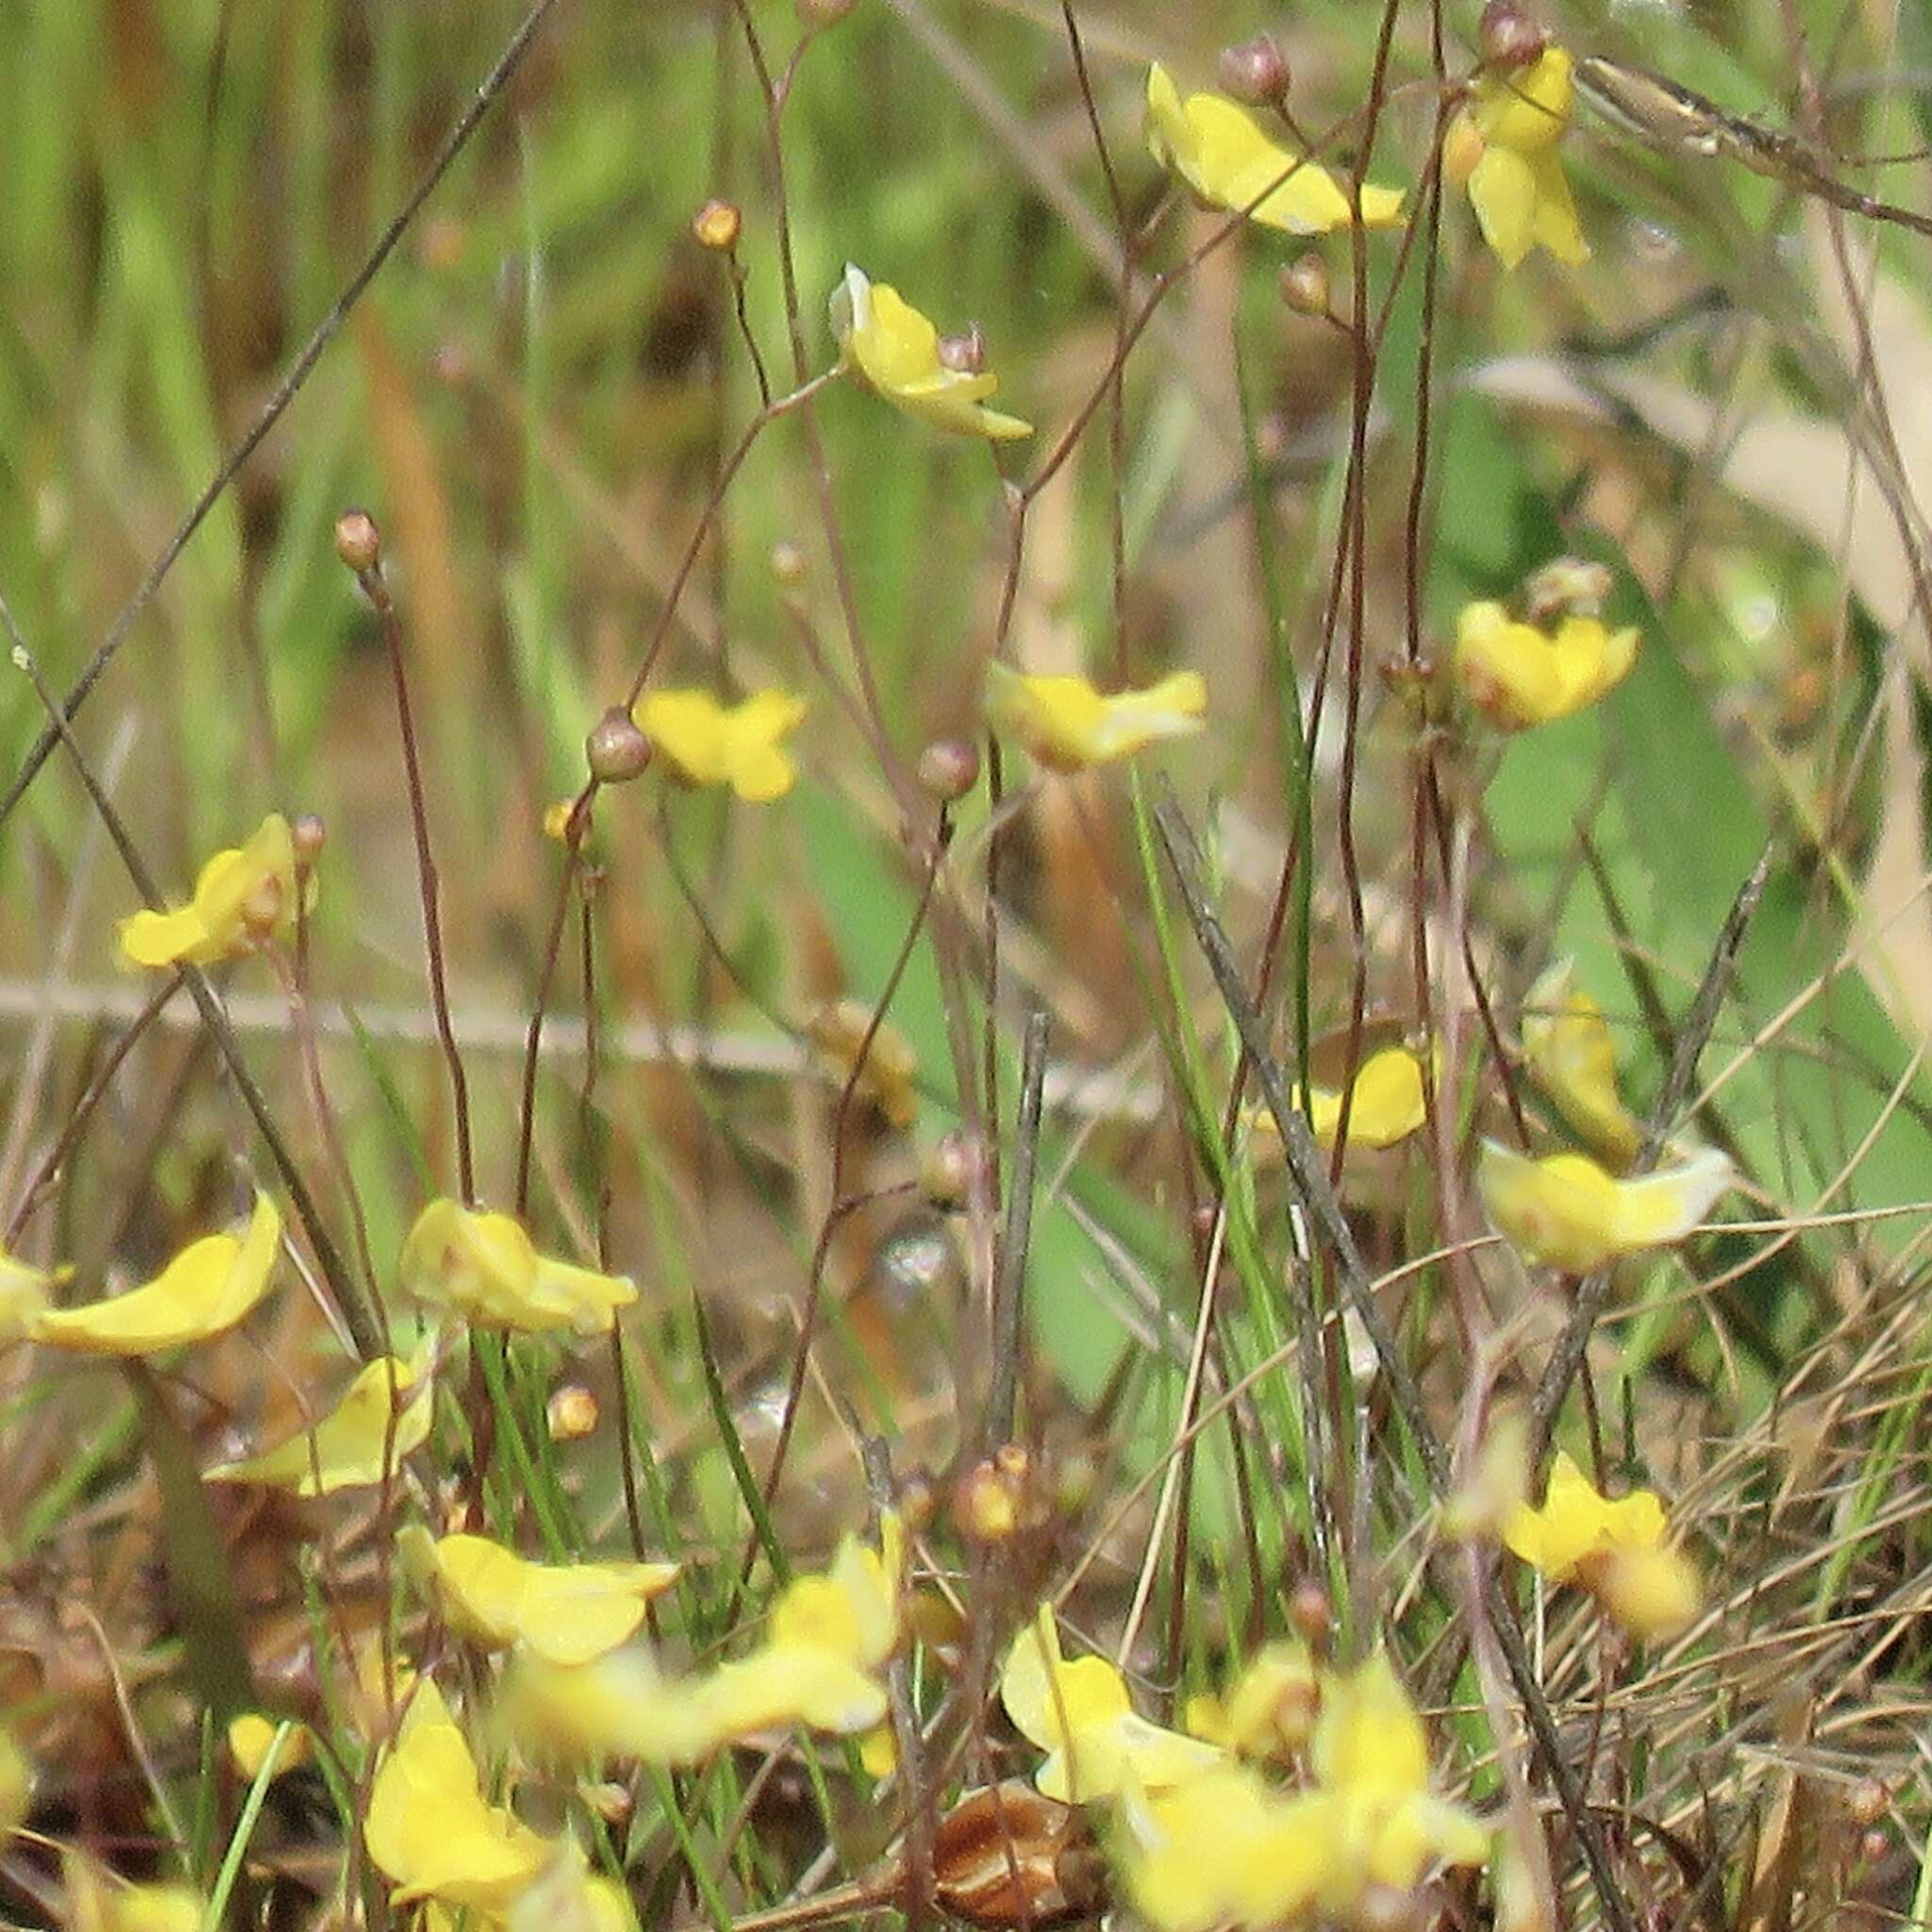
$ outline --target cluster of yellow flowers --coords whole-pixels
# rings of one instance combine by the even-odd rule
[[[1116,1852],[1124,1889],[1141,1916],[1160,1932],[1202,1932],[1230,1922],[1260,1926],[1363,1920],[1376,1888],[1407,1893],[1437,1864],[1481,1865],[1489,1856],[1489,1830],[1474,1815],[1433,1791],[1424,1724],[1385,1655],[1378,1652],[1354,1670],[1328,1669],[1294,1641],[1264,1647],[1222,1700],[1201,1699],[1189,1708],[1189,1734],[1161,1727],[1135,1712],[1122,1674],[1101,1657],[1063,1658],[1052,1612],[1043,1608],[1010,1648],[1001,1681],[1002,1702],[1018,1730],[1048,1754],[1035,1775],[1041,1792],[1069,1803],[1118,1805],[1122,1823]]]

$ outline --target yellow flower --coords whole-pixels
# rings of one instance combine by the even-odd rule
[[[62,1849],[62,1873],[68,1900],[63,1923],[71,1932],[201,1932],[207,1907],[192,1887],[173,1883],[121,1884],[93,1860],[75,1850]]]
[[[278,1721],[258,1712],[245,1712],[232,1719],[226,1728],[226,1742],[230,1756],[241,1776],[251,1781],[259,1775],[279,1727]],[[278,1776],[312,1760],[314,1750],[314,1736],[306,1724],[293,1722],[276,1757],[275,1774]]]
[[[479,1773],[469,1747],[435,1684],[425,1679],[414,1685],[395,1740],[382,1755],[370,1792],[363,1832],[369,1857],[392,1883],[391,1904],[432,1898],[448,1905],[499,1915],[543,1874],[557,1847],[482,1795]]]
[[[1557,152],[1557,144],[1571,116],[1574,95],[1571,55],[1554,46],[1524,70],[1486,74],[1474,84],[1468,105],[1452,124],[1444,142],[1443,165],[1448,179],[1465,184],[1485,240],[1506,268],[1514,269],[1539,243],[1568,266],[1580,264],[1590,256]]]
[[[1566,958],[1552,965],[1537,979],[1526,997],[1521,1027],[1525,1059],[1537,1080],[1573,1129],[1619,1168],[1626,1167],[1637,1154],[1641,1139],[1640,1127],[1621,1101],[1610,1033],[1597,1002],[1575,982],[1574,962]]]
[[[1456,679],[1472,704],[1503,729],[1517,730],[1567,717],[1597,701],[1621,681],[1634,662],[1640,634],[1634,625],[1611,630],[1596,616],[1571,613],[1557,618],[1554,633],[1511,616],[1501,603],[1481,600],[1464,608],[1458,619],[1454,659]]]
[[[1614,1500],[1600,1493],[1567,1453],[1555,1456],[1544,1502],[1538,1508],[1520,1502],[1505,1519],[1502,1534],[1506,1546],[1556,1585],[1577,1581],[1596,1594],[1616,1621],[1641,1637],[1667,1636],[1691,1620],[1702,1599],[1695,1570],[1682,1554],[1666,1544],[1667,1524],[1661,1502],[1654,1492],[1640,1489]]]
[[[208,1339],[237,1325],[266,1293],[279,1251],[281,1217],[268,1197],[258,1191],[246,1231],[210,1235],[192,1242],[152,1281],[111,1299],[65,1309],[42,1309],[30,1318],[25,1333],[34,1341],[71,1352],[133,1357]]]
[[[1146,88],[1146,140],[1156,161],[1178,174],[1200,199],[1210,206],[1246,214],[1260,224],[1298,235],[1324,233],[1349,225],[1353,217],[1347,191],[1325,170],[1270,139],[1246,110],[1232,101],[1212,93],[1197,92],[1183,99],[1170,75],[1158,62],[1150,67]],[[1364,226],[1382,227],[1400,224],[1404,196],[1399,191],[1365,184],[1360,193]]]
[[[1009,1718],[1025,1738],[1049,1754],[1035,1774],[1036,1789],[1061,1803],[1091,1803],[1136,1788],[1150,1794],[1182,1784],[1226,1758],[1216,1746],[1155,1724],[1133,1711],[1124,1676],[1113,1665],[1097,1655],[1063,1661],[1052,1609],[1043,1605],[1033,1622],[1020,1631],[1008,1654],[1001,1680],[1001,1698]]]
[[[1321,1712],[1310,1740],[1308,1761],[1325,1814],[1336,1862],[1322,1899],[1328,1911],[1346,1917],[1365,1886],[1374,1883],[1407,1892],[1434,1862],[1480,1866],[1488,1855],[1488,1838],[1479,1821],[1465,1808],[1435,1795],[1430,1790],[1427,1741],[1420,1716],[1385,1656],[1379,1652],[1353,1673],[1324,1677]]]
[[[685,782],[696,787],[728,784],[739,798],[751,803],[770,802],[789,792],[796,778],[795,765],[781,742],[806,716],[806,702],[778,690],[758,691],[735,707],[724,707],[700,689],[655,691],[641,699],[634,713],[635,723]]]
[[[1186,1716],[1190,1732],[1208,1742],[1247,1757],[1288,1757],[1299,1752],[1307,1740],[1319,1701],[1318,1674],[1307,1644],[1291,1638],[1265,1645],[1249,1662],[1224,1696],[1203,1695],[1191,1700]]]
[[[1727,1157],[1714,1149],[1698,1149],[1676,1166],[1636,1180],[1617,1180],[1587,1155],[1564,1153],[1535,1159],[1486,1140],[1477,1173],[1478,1188],[1491,1222],[1529,1262],[1548,1264],[1574,1274],[1587,1274],[1624,1255],[1679,1241],[1700,1224],[1718,1198],[1733,1185],[1736,1174]]]
[[[850,263],[830,302],[831,327],[847,365],[856,365],[877,395],[903,410],[947,431],[1002,441],[1031,435],[1032,425],[984,406],[984,399],[997,391],[998,378],[990,372],[947,367],[941,359],[938,330],[927,317],[905,302],[891,286],[873,282]]]
[[[0,1248],[0,1343],[25,1337],[37,1317],[46,1308],[51,1289],[72,1277],[71,1266],[50,1271],[34,1267]]]
[[[628,1277],[605,1274],[539,1254],[525,1229],[510,1215],[465,1208],[450,1198],[441,1196],[424,1208],[406,1241],[397,1268],[403,1291],[431,1306],[452,1307],[476,1325],[533,1333],[568,1329],[586,1336],[608,1332],[616,1310],[637,1301],[637,1290]]]
[[[1199,673],[1177,673],[1144,690],[1131,690],[1103,697],[1085,677],[1070,675],[1026,675],[995,661],[988,665],[985,708],[990,724],[1017,738],[1041,763],[1060,773],[1072,773],[1124,758],[1156,741],[1195,734],[1202,729],[1208,691]]]
[[[303,1497],[328,1495],[347,1489],[378,1485],[427,1439],[431,1422],[432,1405],[426,1349],[418,1363],[392,1357],[380,1358],[362,1367],[334,1407],[275,1447],[248,1457],[221,1462],[204,1472],[207,1481],[256,1484]]]
[[[1132,1790],[1126,1795],[1124,1861],[1131,1898],[1139,1915],[1161,1932],[1204,1932],[1230,1922],[1255,1926],[1278,1925],[1300,1916],[1335,1885],[1336,1851],[1328,1805],[1317,1796],[1281,1797],[1245,1765],[1224,1760],[1156,1795]]]
[[[550,1565],[529,1561],[486,1537],[459,1533],[433,1540],[420,1525],[409,1525],[398,1538],[398,1549],[410,1572],[434,1590],[448,1622],[459,1632],[488,1648],[503,1649],[521,1642],[539,1657],[562,1665],[583,1664],[629,1640],[642,1621],[647,1604],[675,1581],[678,1566],[667,1563],[599,1562]]]
[[[164,967],[186,963],[205,965],[246,952],[265,933],[284,937],[293,931],[296,913],[295,863],[290,827],[281,814],[270,814],[243,847],[220,850],[201,867],[189,906],[162,912],[143,908],[121,923],[120,944],[125,960],[138,967]]]
[[[514,1702],[523,1724],[558,1746],[667,1764],[695,1763],[729,1741],[789,1724],[850,1736],[869,1732],[884,1722],[889,1705],[878,1675],[898,1642],[903,1536],[895,1519],[885,1519],[880,1553],[846,1537],[827,1573],[796,1577],[776,1598],[764,1640],[743,1658],[686,1678],[666,1677],[642,1650],[618,1651],[571,1669],[525,1655],[518,1659]]]

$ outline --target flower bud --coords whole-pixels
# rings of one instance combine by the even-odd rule
[[[1279,43],[1273,35],[1263,32],[1245,42],[1224,47],[1219,57],[1218,75],[1222,90],[1234,98],[1253,106],[1266,106],[1280,101],[1288,92],[1291,78],[1290,66]]]
[[[1526,66],[1540,58],[1547,46],[1547,37],[1542,27],[1514,0],[1490,0],[1481,16],[1478,30],[1478,42],[1484,63],[1493,68],[1511,69]]]
[[[739,207],[727,200],[713,197],[703,205],[692,219],[691,231],[698,243],[708,251],[728,254],[735,248],[741,233],[742,218]]]
[[[808,565],[805,553],[799,544],[789,540],[780,540],[773,545],[768,561],[773,579],[782,588],[788,590],[799,588],[807,578]]]
[[[940,337],[937,345],[937,356],[941,366],[950,371],[970,375],[982,374],[986,363],[986,346],[983,332],[974,322],[963,332]]]
[[[808,31],[817,31],[835,25],[843,20],[853,9],[856,0],[796,0],[796,10],[802,25]]]
[[[1885,1858],[1890,1849],[1890,1841],[1887,1834],[1882,1830],[1874,1827],[1864,1832],[1860,1837],[1858,1850],[1860,1861],[1867,1865],[1876,1865]]]
[[[1280,270],[1278,288],[1281,300],[1292,312],[1312,317],[1324,317],[1332,313],[1332,288],[1326,261],[1319,252],[1309,249]]]
[[[291,842],[296,865],[306,870],[314,867],[325,846],[327,835],[325,823],[319,814],[305,812],[294,815],[290,822]]]
[[[916,767],[917,780],[927,794],[941,804],[954,804],[968,794],[977,783],[980,774],[980,754],[970,741],[947,738],[928,744],[921,751]]]
[[[989,1458],[976,1463],[959,1481],[954,1496],[954,1520],[958,1532],[967,1541],[986,1545],[1003,1543],[1013,1536],[1021,1524],[1021,1499],[1016,1485],[1008,1474]]]
[[[935,1208],[951,1212],[962,1208],[970,1199],[974,1185],[986,1168],[984,1150],[976,1137],[964,1128],[953,1128],[940,1138],[922,1157],[919,1168],[919,1186],[925,1199]]]
[[[1847,1798],[1847,1807],[1853,1819],[1861,1825],[1872,1826],[1883,1819],[1890,1806],[1890,1794],[1887,1785],[1879,1778],[1865,1778],[1854,1785]]]
[[[646,769],[653,752],[649,741],[626,709],[614,706],[602,716],[586,738],[586,758],[592,775],[603,784],[617,784],[636,778]]]
[[[1487,142],[1472,116],[1463,111],[1452,121],[1443,138],[1441,156],[1441,173],[1448,186],[1457,189],[1465,189],[1487,150]]]
[[[1540,625],[1566,617],[1600,617],[1614,586],[1613,572],[1601,562],[1566,556],[1556,558],[1538,569],[1525,582],[1523,593],[1524,615],[1530,624]]]
[[[341,561],[359,577],[379,568],[381,559],[381,541],[378,526],[371,514],[361,508],[351,508],[339,517],[335,530],[336,550]]]
[[[599,1406],[592,1391],[582,1384],[566,1384],[555,1390],[546,1405],[546,1426],[552,1441],[578,1441],[592,1434],[598,1425],[600,1414]]]
[[[1333,1634],[1333,1604],[1327,1591],[1312,1578],[1307,1578],[1296,1585],[1290,1601],[1290,1620],[1295,1630],[1318,1656],[1325,1652]]]

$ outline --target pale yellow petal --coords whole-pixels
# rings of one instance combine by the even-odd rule
[[[108,1300],[65,1309],[42,1309],[30,1318],[26,1332],[36,1341],[73,1352],[132,1357],[208,1339],[239,1324],[266,1294],[278,1253],[281,1226],[280,1215],[267,1195],[258,1192],[250,1223],[242,1235],[216,1234],[192,1241],[153,1281]]]

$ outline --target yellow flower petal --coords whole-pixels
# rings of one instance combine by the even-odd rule
[[[1391,1046],[1374,1053],[1363,1061],[1355,1082],[1348,1134],[1350,1145],[1376,1149],[1390,1147],[1416,1132],[1426,1121],[1426,1103],[1422,1061],[1405,1047]],[[1340,1124],[1342,1095],[1339,1090],[1311,1088],[1311,1128],[1317,1142],[1325,1147],[1333,1145]]]
[[[1126,1829],[1123,1857],[1130,1895],[1138,1914],[1160,1932],[1204,1932],[1230,1921],[1258,1927],[1298,1919],[1330,1885],[1336,1854],[1328,1805],[1319,1797],[1280,1797],[1245,1767],[1225,1761],[1158,1795],[1129,1792],[1124,1808]]]
[[[1503,1541],[1511,1551],[1555,1584],[1577,1582],[1592,1591],[1614,1620],[1641,1639],[1667,1636],[1690,1622],[1700,1607],[1702,1593],[1695,1569],[1682,1553],[1666,1545],[1667,1525],[1661,1502],[1653,1492],[1640,1489],[1614,1500],[1600,1493],[1567,1454],[1556,1454],[1544,1501],[1539,1507],[1520,1503],[1503,1523]]]
[[[347,1489],[378,1485],[427,1439],[433,1411],[425,1358],[419,1365],[395,1357],[380,1358],[362,1367],[333,1408],[275,1447],[252,1457],[218,1463],[205,1472],[205,1480],[256,1484],[303,1497],[328,1495]]]
[[[131,1357],[208,1339],[239,1324],[265,1295],[277,1258],[281,1229],[280,1214],[266,1195],[258,1191],[249,1225],[241,1236],[223,1232],[191,1242],[155,1280],[111,1299],[67,1309],[42,1309],[30,1316],[25,1332],[36,1341],[73,1352]]]
[[[535,1563],[483,1536],[459,1534],[434,1541],[413,1524],[406,1533],[428,1546],[424,1555],[443,1611],[454,1628],[487,1647],[501,1649],[522,1642],[541,1658],[562,1665],[583,1664],[628,1641],[641,1624],[648,1603],[675,1581],[677,1565],[629,1562]]]
[[[476,1763],[435,1684],[424,1679],[414,1687],[395,1741],[383,1753],[369,1796],[363,1839],[372,1861],[392,1881],[391,1902],[398,1905],[431,1897],[452,1906],[500,1913],[544,1872],[557,1849],[506,1810],[483,1799]]]
[[[617,1310],[637,1301],[637,1290],[628,1277],[606,1274],[539,1254],[526,1231],[508,1214],[469,1209],[444,1196],[425,1206],[407,1239],[397,1268],[402,1291],[427,1305],[453,1308],[477,1325],[534,1333],[568,1329],[586,1336],[609,1332]]]
[[[997,378],[990,373],[950,369],[940,360],[938,329],[926,316],[905,302],[891,285],[873,282],[850,263],[831,302],[831,325],[845,358],[858,369],[875,393],[892,405],[946,431],[1001,441],[1032,435],[1031,424],[985,407],[982,400],[997,391]]]
[[[192,1887],[164,1883],[125,1885],[113,1880],[94,1860],[70,1848],[63,1848],[61,1862],[67,1903],[63,1923],[71,1932],[200,1932],[206,1913],[206,1905]]]
[[[1133,1789],[1152,1792],[1181,1784],[1224,1759],[1224,1754],[1210,1743],[1154,1724],[1133,1711],[1124,1680],[1114,1665],[1091,1655],[1068,1663],[1062,1657],[1051,1608],[1045,1606],[1014,1640],[1001,1676],[1001,1698],[1009,1718],[1027,1739],[1049,1754],[1034,1777],[1041,1794],[1064,1803],[1091,1803]]]
[[[119,939],[125,960],[138,967],[162,967],[187,963],[207,965],[249,950],[259,931],[271,930],[279,938],[292,933],[296,915],[295,862],[289,824],[280,814],[270,814],[244,846],[219,851],[202,866],[189,906],[163,912],[143,908],[122,923]]]
[[[533,1656],[518,1659],[516,1699],[528,1725],[558,1746],[669,1764],[696,1763],[730,1740],[793,1724],[847,1736],[869,1732],[884,1721],[889,1706],[879,1674],[898,1643],[902,1533],[895,1518],[882,1524],[882,1550],[874,1553],[854,1538],[844,1539],[828,1573],[795,1577],[774,1603],[765,1640],[744,1657],[684,1678],[665,1677],[641,1650],[614,1652],[575,1669],[548,1666]]]
[[[1491,1223],[1527,1260],[1582,1274],[1641,1249],[1675,1242],[1695,1228],[1737,1178],[1730,1160],[1719,1150],[1702,1148],[1673,1168],[1635,1180],[1616,1180],[1587,1155],[1569,1153],[1534,1159],[1487,1141],[1477,1169],[1477,1186]]]
[[[259,1775],[280,1725],[278,1721],[258,1712],[246,1712],[231,1720],[226,1730],[227,1749],[241,1776],[251,1781]],[[313,1735],[305,1724],[292,1723],[275,1758],[275,1776],[282,1774],[312,1760],[314,1750]]]
[[[50,1271],[32,1266],[0,1248],[0,1344],[25,1337],[48,1304],[51,1289],[72,1277],[73,1269],[68,1266]]]
[[[1510,1550],[1556,1584],[1573,1580],[1586,1558],[1613,1551],[1653,1549],[1661,1545],[1667,1528],[1661,1502],[1655,1493],[1641,1489],[1615,1500],[1602,1495],[1567,1453],[1558,1451],[1554,1458],[1544,1502],[1539,1507],[1520,1503],[1504,1521],[1503,1540]]]
[[[1510,616],[1501,604],[1484,600],[1465,607],[1458,619],[1455,654],[1456,677],[1472,703],[1498,724],[1512,731],[1566,717],[1598,700],[1622,680],[1633,664],[1640,635],[1633,626],[1612,631],[1597,618],[1573,615],[1561,619],[1554,635]]]
[[[795,780],[795,767],[782,742],[806,716],[805,701],[774,689],[756,692],[735,707],[725,707],[701,689],[654,691],[640,701],[633,716],[637,724],[685,782],[695,786],[727,785],[745,802],[766,803],[787,793]]]
[[[1602,1561],[1590,1580],[1591,1589],[1614,1622],[1637,1638],[1649,1641],[1670,1636],[1690,1624],[1702,1607],[1702,1590],[1696,1569],[1679,1549],[1658,1547],[1616,1550]]]
[[[1306,1745],[1318,1705],[1319,1686],[1314,1659],[1304,1642],[1291,1638],[1267,1644],[1245,1666],[1224,1698],[1197,1698],[1189,1705],[1189,1731],[1205,1740],[1247,1757],[1293,1757]]]
[[[1590,256],[1557,149],[1569,121],[1574,100],[1571,56],[1562,48],[1550,48],[1525,71],[1484,75],[1474,86],[1467,109],[1453,124],[1444,147],[1444,171],[1465,183],[1484,238],[1506,268],[1514,269],[1540,244],[1567,265],[1579,264]]]
[[[1611,1036],[1596,1001],[1576,983],[1574,961],[1563,958],[1545,970],[1526,994],[1521,1028],[1525,1060],[1538,1082],[1574,1130],[1618,1167],[1627,1167],[1641,1146],[1641,1128],[1624,1106],[1619,1091]]]
[[[1019,739],[1039,761],[1056,771],[1070,773],[1125,758],[1154,742],[1199,733],[1208,700],[1205,683],[1197,672],[1177,673],[1148,688],[1102,696],[1085,677],[1066,675],[1026,675],[995,661],[988,666],[985,707],[989,723]]]
[[[1156,62],[1149,70],[1146,90],[1147,143],[1155,159],[1178,174],[1203,203],[1245,214],[1257,223],[1301,236],[1323,233],[1350,225],[1352,214],[1347,192],[1328,171],[1272,140],[1242,107],[1220,95],[1199,92],[1183,99],[1165,69]],[[1363,225],[1377,228],[1400,224],[1404,198],[1399,191],[1366,184],[1360,193]]]

